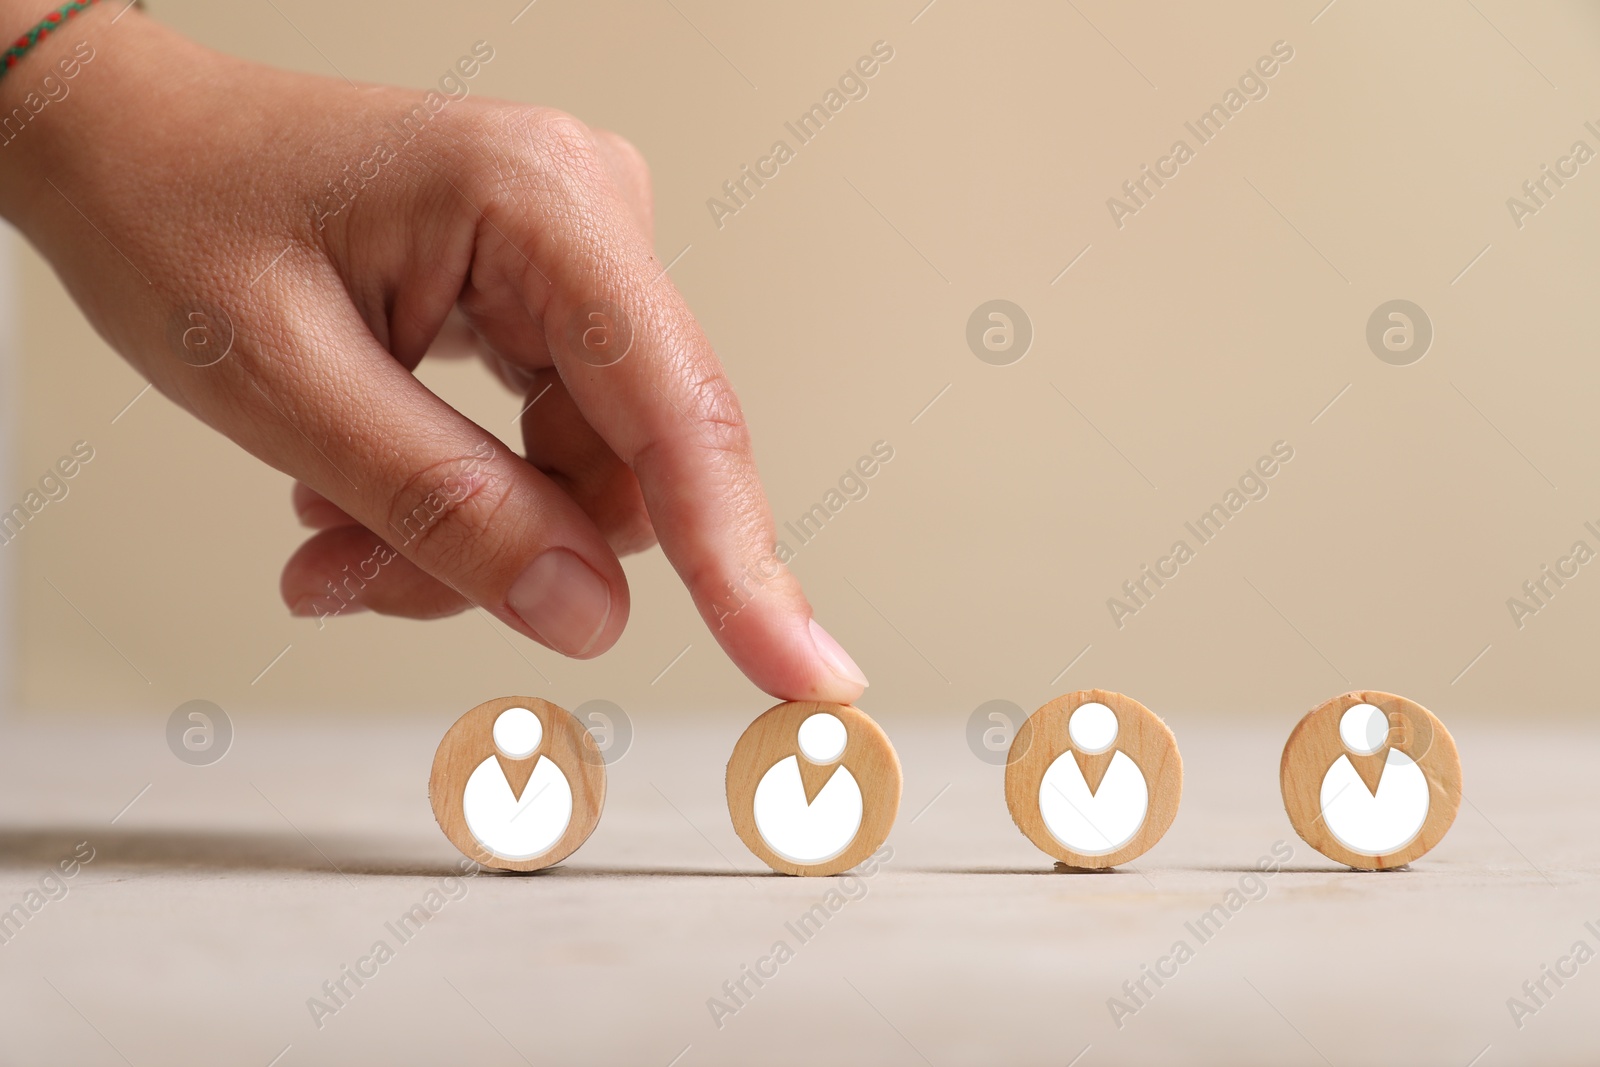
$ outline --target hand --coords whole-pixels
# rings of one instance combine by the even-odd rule
[[[206,50],[135,13],[104,3],[55,32],[0,81],[0,113],[8,114],[83,41],[93,57],[79,63],[68,94],[44,109],[0,150],[0,208],[48,258],[100,333],[166,395],[261,459],[298,479],[293,502],[312,535],[287,564],[281,590],[294,613],[325,616],[359,608],[425,619],[480,605],[516,630],[566,655],[589,658],[611,648],[627,621],[630,593],[618,557],[660,542],[721,646],[757,685],[782,698],[853,702],[867,679],[816,622],[797,581],[773,558],[774,528],[738,402],[707,340],[653,254],[649,174],[629,143],[558,112],[471,97],[467,81],[494,53],[481,43],[460,64],[449,94],[365,86],[269,69]],[[441,344],[476,349],[521,396],[525,459],[427,390],[411,373],[426,353]],[[0,0],[1,29],[20,30],[33,6]]]

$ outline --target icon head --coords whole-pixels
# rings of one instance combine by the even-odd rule
[[[493,740],[500,754],[510,760],[525,760],[536,753],[543,739],[543,727],[537,715],[527,708],[513,707],[502,712],[496,717],[492,731]]]
[[[1340,718],[1339,732],[1342,743],[1352,753],[1365,756],[1377,754],[1389,744],[1390,725],[1388,718],[1380,709],[1369,703],[1358,703],[1347,709]]]
[[[1095,755],[1108,751],[1115,743],[1120,729],[1115,713],[1103,703],[1088,702],[1081,705],[1072,712],[1068,722],[1068,733],[1074,747],[1084,755]]]
[[[848,734],[844,723],[836,716],[826,712],[817,712],[803,720],[797,730],[797,740],[800,751],[809,761],[818,764],[830,764],[840,759],[848,742]]]

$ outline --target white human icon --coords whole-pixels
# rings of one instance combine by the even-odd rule
[[[1415,838],[1425,822],[1429,808],[1429,791],[1426,777],[1414,760],[1394,747],[1388,748],[1375,792],[1369,789],[1348,756],[1341,754],[1325,773],[1320,792],[1321,812],[1328,829],[1339,842],[1353,851],[1378,856],[1398,851]],[[1360,756],[1372,756],[1387,746],[1389,723],[1382,710],[1370,704],[1356,704],[1346,711],[1340,721],[1340,736],[1346,748]]]
[[[758,784],[753,797],[753,817],[761,837],[774,852],[795,863],[819,863],[841,854],[855,838],[863,816],[863,795],[858,782],[847,768],[839,765],[809,802],[802,776],[799,755],[791,755],[770,767]],[[841,758],[848,740],[845,725],[837,716],[823,712],[811,715],[798,726],[797,739],[801,754],[815,764],[828,765]]]
[[[1148,785],[1137,764],[1121,750],[1114,753],[1098,786],[1092,790],[1072,750],[1065,751],[1052,762],[1041,779],[1038,798],[1041,817],[1052,836],[1063,846],[1085,856],[1107,855],[1128,844],[1143,825],[1148,807]],[[1115,714],[1105,704],[1090,702],[1076,708],[1068,721],[1068,733],[1077,752],[1087,756],[1103,754],[1114,746],[1119,729]]]
[[[529,860],[549,850],[562,837],[572,817],[572,796],[570,783],[560,768],[549,758],[540,754],[519,794],[514,788],[498,756],[493,753],[475,768],[464,787],[462,806],[468,830],[489,851],[506,860]],[[516,764],[534,757],[542,741],[542,726],[537,716],[526,708],[512,708],[499,713],[492,732],[498,755]]]

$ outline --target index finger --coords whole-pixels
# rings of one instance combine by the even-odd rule
[[[775,525],[753,458],[750,437],[737,399],[705,335],[633,222],[583,126],[564,115],[544,115],[536,119],[534,160],[524,160],[511,194],[498,207],[512,227],[505,234],[520,244],[529,262],[521,280],[523,298],[535,321],[543,322],[546,345],[568,389],[586,418],[636,476],[661,544],[719,644],[752,681],[776,697],[851,703],[868,683],[857,665],[815,620],[799,583],[776,553]]]

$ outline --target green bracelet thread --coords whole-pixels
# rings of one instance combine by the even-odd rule
[[[68,0],[19,37],[0,56],[0,77],[11,70],[22,57],[52,32],[100,0]]]

